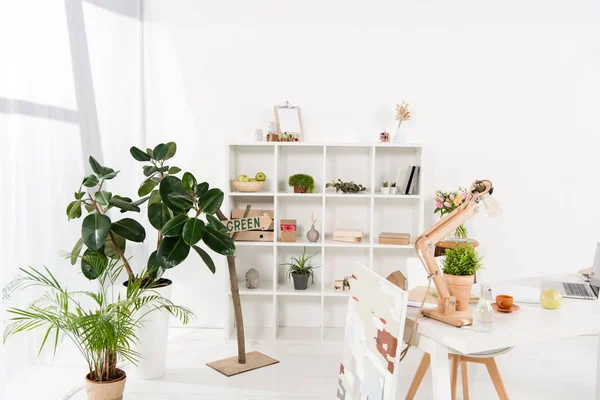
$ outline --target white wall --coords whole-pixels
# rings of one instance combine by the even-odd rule
[[[407,127],[413,139],[427,145],[425,192],[468,185],[476,178],[491,178],[506,212],[496,221],[483,214],[468,224],[472,236],[480,240],[486,267],[485,278],[492,280],[576,270],[591,264],[595,240],[600,239],[600,190],[597,164],[599,123],[596,112],[600,105],[600,3],[592,1],[531,1],[511,0],[500,3],[474,1],[391,1],[387,2],[309,1],[144,1],[145,34],[145,122],[149,144],[174,139],[180,146],[178,164],[214,185],[225,186],[225,142],[253,140],[256,127],[265,130],[272,117],[272,106],[287,100],[302,106],[308,141],[375,141],[383,128],[394,131],[393,106],[404,99],[412,104],[415,120]],[[192,260],[174,271],[176,301],[195,308],[200,326],[222,326],[224,320],[223,267],[214,278]],[[430,215],[426,224],[434,223],[436,217]]]

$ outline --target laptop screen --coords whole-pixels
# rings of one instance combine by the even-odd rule
[[[598,242],[596,246],[596,248],[592,269],[592,275],[590,281],[592,285],[596,286],[600,286],[600,242]]]

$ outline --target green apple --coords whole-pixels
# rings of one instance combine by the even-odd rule
[[[250,177],[249,182],[257,182],[257,180],[253,178],[251,178]]]
[[[248,176],[244,174],[240,174],[237,178],[237,181],[240,182],[248,182],[249,180]]]
[[[256,181],[265,181],[266,179],[266,175],[262,172],[258,172],[260,173],[257,173],[255,177]]]
[[[552,289],[546,289],[541,293],[540,298],[540,303],[544,308],[552,310],[556,309],[560,307],[562,303],[562,297],[559,291]]]

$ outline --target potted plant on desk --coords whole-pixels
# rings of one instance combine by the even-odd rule
[[[317,255],[316,254],[306,257],[306,246],[303,251],[298,257],[292,256],[290,263],[280,264],[284,266],[290,266],[286,274],[288,281],[293,279],[294,287],[295,290],[307,290],[309,278],[311,279],[311,284],[314,284],[314,269],[318,268],[321,266],[313,267],[309,262],[310,259]]]
[[[454,248],[447,249],[445,253],[445,258],[443,268],[443,276],[451,295],[456,298],[456,311],[464,311],[468,309],[472,286],[474,282],[474,273],[482,266],[481,261],[482,259],[473,247],[465,244],[466,245],[459,245]]]
[[[315,184],[314,179],[312,176],[304,174],[295,174],[290,176],[288,181],[288,185],[294,187],[294,193],[313,193]]]

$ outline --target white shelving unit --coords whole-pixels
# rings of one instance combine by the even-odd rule
[[[413,240],[423,231],[424,212],[423,183],[423,150],[420,145],[387,143],[372,144],[256,142],[229,144],[226,202],[229,212],[233,209],[243,209],[250,203],[253,210],[275,210],[275,240],[271,242],[236,242],[236,262],[243,312],[246,341],[251,342],[285,342],[312,343],[316,341],[337,341],[343,338],[348,292],[336,292],[333,288],[333,281],[350,275],[357,261],[385,276],[398,269],[406,273],[406,259],[414,255],[413,245],[384,245],[376,243],[380,232],[410,232]],[[307,247],[307,254],[317,254],[312,260],[314,265],[321,265],[315,272],[314,285],[303,291],[294,291],[292,282],[285,282],[286,267],[280,265],[301,252]],[[402,185],[409,164],[421,166],[419,193],[415,195],[381,194],[380,189],[383,180],[394,181],[400,177],[398,184]],[[258,172],[264,172],[268,178],[262,191],[254,193],[236,192],[229,182],[242,173],[252,176]],[[287,184],[288,177],[296,173],[310,174],[315,180],[314,194],[296,194]],[[326,183],[339,179],[363,184],[368,190],[360,194],[336,193],[333,188],[325,189]],[[364,234],[361,244],[334,242],[332,238],[334,230],[343,228],[362,229]],[[279,219],[297,219],[296,243],[279,242]],[[226,293],[228,312],[226,335],[229,340],[235,340],[235,329],[230,289]],[[259,270],[261,282],[259,289],[246,289],[244,275],[250,267]],[[320,240],[313,244],[306,239],[306,232],[310,229],[312,211],[317,219],[316,229],[321,233]]]

